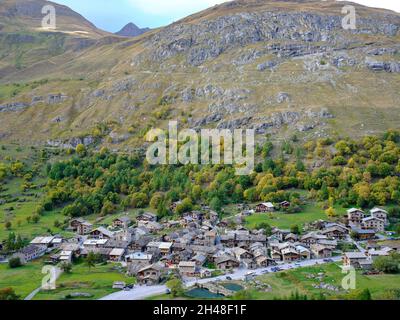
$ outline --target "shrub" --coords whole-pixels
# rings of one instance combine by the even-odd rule
[[[10,259],[9,260],[9,267],[12,268],[17,268],[22,266],[22,263],[20,258],[19,257],[15,257]]]

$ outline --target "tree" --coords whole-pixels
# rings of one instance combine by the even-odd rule
[[[13,269],[16,268],[21,267],[22,265],[21,259],[18,257],[13,257],[15,258],[10,258],[9,261],[9,267]]]
[[[219,211],[220,213],[223,205],[222,201],[217,197],[214,197],[210,202],[210,208],[219,213]]]
[[[337,216],[337,214],[334,208],[333,207],[329,207],[325,212],[328,217],[329,218],[333,218]]]
[[[79,144],[75,147],[77,148],[75,149],[77,154],[80,155],[84,155],[86,153],[86,149],[84,145],[83,144]]]
[[[8,220],[5,224],[5,228],[6,230],[10,230],[12,226],[12,223],[9,221]]]
[[[188,212],[192,210],[193,206],[192,202],[190,198],[185,198],[181,203],[177,205],[176,209],[176,213],[178,214],[182,214],[186,212]]]
[[[299,235],[297,234],[300,234],[300,229],[298,225],[292,225],[290,229],[291,231],[291,233]]]
[[[400,255],[397,255],[393,254],[389,256],[382,256],[375,259],[373,263],[373,268],[381,272],[394,274],[399,272],[400,270],[399,269]]]
[[[5,289],[0,289],[0,301],[6,301],[15,300],[19,300],[20,298],[20,296],[16,294],[13,288],[3,288]]]
[[[159,205],[163,202],[164,198],[163,194],[158,192],[153,195],[150,201],[150,207],[153,209],[158,209]]]
[[[86,258],[86,265],[87,265],[89,269],[89,273],[90,272],[92,267],[94,267],[97,260],[97,259],[96,255],[92,252],[89,252]]]
[[[355,290],[346,295],[345,298],[348,300],[372,300],[371,294],[368,288],[367,289],[359,290]]]
[[[261,223],[256,227],[259,229],[264,229],[265,233],[266,236],[268,237],[272,235],[272,228],[268,223],[264,222],[262,223]]]
[[[171,292],[172,297],[176,298],[182,295],[184,291],[182,283],[182,281],[176,278],[169,280],[166,284],[167,287]]]
[[[61,270],[66,273],[68,274],[71,273],[72,269],[72,265],[70,263],[64,262],[60,265]]]

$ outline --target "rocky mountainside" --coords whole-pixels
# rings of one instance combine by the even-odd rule
[[[136,37],[145,33],[146,32],[147,32],[151,29],[147,28],[140,28],[133,23],[128,23],[128,24],[124,26],[121,30],[115,33],[117,35],[127,37]]]
[[[335,135],[358,136],[378,133],[390,128],[398,128],[400,92],[400,14],[386,10],[374,9],[354,4],[357,14],[357,29],[344,31],[341,21],[344,16],[341,12],[345,2],[301,0],[239,0],[216,6],[160,29],[150,31],[134,39],[102,37],[89,45],[57,52],[45,64],[30,63],[31,50],[24,53],[17,72],[4,74],[0,81],[0,138],[67,146],[83,141],[88,145],[97,141],[116,149],[126,149],[143,145],[143,134],[151,127],[164,127],[169,119],[179,120],[182,127],[254,128],[261,138],[268,134],[278,141],[289,138],[295,134],[302,140]],[[0,58],[0,70],[10,68],[10,60]]]

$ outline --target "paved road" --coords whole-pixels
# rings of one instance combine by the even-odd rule
[[[101,300],[142,300],[151,296],[159,295],[165,293],[167,289],[168,288],[164,285],[159,285],[155,286],[135,286],[133,290],[127,291],[123,291],[117,292],[100,299]]]
[[[141,300],[155,295],[159,295],[165,293],[168,288],[164,285],[160,285],[156,286],[135,286],[133,290],[127,291],[122,291],[106,296],[100,300]],[[245,277],[251,270],[256,276],[264,274],[267,272],[270,273],[274,267],[268,267],[266,268],[258,269],[254,270],[242,269],[235,270],[232,274],[210,278],[192,280],[184,282],[186,287],[191,287],[197,283],[202,284],[211,282],[222,281],[226,281],[226,277],[228,276],[234,280],[244,280]],[[299,268],[303,267],[314,266],[318,264],[326,264],[322,259],[316,259],[314,260],[308,260],[302,261],[296,264],[295,263],[279,265],[279,268],[283,270],[287,270]],[[334,257],[331,259],[335,262],[341,261],[341,257],[340,256]]]

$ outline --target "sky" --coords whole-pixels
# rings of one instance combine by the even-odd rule
[[[98,27],[106,31],[115,32],[119,30],[125,25],[131,21],[140,27],[147,27],[154,28],[167,25],[184,17],[212,6],[227,1],[225,0],[51,0],[54,2],[66,5],[81,14]],[[400,0],[354,0],[352,1],[369,6],[390,9],[400,12]]]

